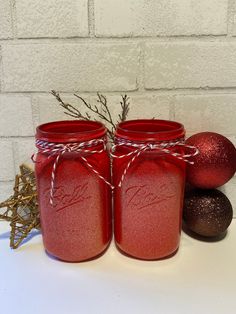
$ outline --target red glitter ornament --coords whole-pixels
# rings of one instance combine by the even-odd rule
[[[193,158],[194,164],[187,167],[187,181],[192,185],[204,189],[209,189],[216,188],[223,185],[232,178],[236,170],[236,150],[234,145],[225,137],[219,134],[211,132],[204,132],[193,135],[185,142],[189,145],[193,145],[199,149],[199,154]]]

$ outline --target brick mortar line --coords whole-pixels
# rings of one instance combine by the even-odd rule
[[[171,95],[173,96],[169,96],[171,97],[169,105],[169,120],[171,120],[175,121],[176,114],[175,105],[174,98],[175,100],[176,95]]]
[[[140,42],[139,45],[139,60],[138,75],[136,81],[137,79],[137,85],[138,91],[143,92],[145,91],[145,69],[144,71],[145,64],[144,55],[145,51],[144,42]]]
[[[236,36],[218,35],[203,35],[199,36],[195,36],[165,36],[159,37],[155,36],[123,37],[49,37],[27,38],[4,39],[0,39],[0,44],[4,44],[8,43],[17,44],[30,43],[34,44],[43,43],[54,43],[56,42],[65,44],[66,43],[95,42],[93,43],[100,42],[123,42],[121,41],[138,43],[141,40],[152,42],[189,42],[193,41],[202,42],[236,42]]]
[[[12,180],[5,180],[7,181],[3,180],[5,181],[1,180],[0,179],[0,183],[14,183],[16,181]]]
[[[227,23],[227,37],[231,38],[234,34],[233,35],[234,21],[235,5],[235,0],[228,0],[228,6]]]
[[[13,39],[9,39],[9,40],[13,40],[17,39],[17,23],[16,6],[16,0],[10,0],[11,8],[11,19],[12,29],[13,35]]]
[[[155,89],[133,90],[128,91],[126,90],[113,90],[115,91],[107,90],[103,90],[85,91],[81,90],[72,92],[73,91],[64,91],[56,90],[61,94],[67,96],[72,96],[73,98],[73,93],[88,95],[92,95],[96,96],[97,91],[108,96],[124,94],[142,95],[146,94],[169,95],[175,95],[173,94],[180,95],[236,95],[236,86],[234,87],[219,87],[213,88],[215,87],[209,88],[175,88],[171,89],[167,88]],[[51,96],[50,91],[1,91],[0,95],[11,96],[27,97],[34,96]]]
[[[205,92],[203,93],[218,91],[218,92],[222,91],[226,91],[228,92],[230,91],[235,92],[236,90],[236,86],[220,87],[211,87],[207,86],[205,87],[193,87],[175,88],[145,88],[145,91],[148,92],[154,92],[154,91],[158,92],[162,92],[166,93],[170,92],[178,92],[180,91],[184,93],[185,92],[191,91],[192,92]]]
[[[33,128],[35,129],[39,123],[40,115],[38,101],[38,96],[35,94],[31,94],[31,106],[32,114]],[[51,97],[53,97],[52,94]]]
[[[0,184],[11,184],[12,186],[12,193],[5,197],[5,199],[3,199],[4,194],[3,194],[1,190],[0,194],[0,203],[4,201],[14,193],[13,188],[14,188],[15,180],[8,180],[4,181],[0,180]],[[3,222],[1,221],[0,221],[1,224]]]
[[[88,23],[89,37],[94,38],[95,36],[95,22],[94,5],[94,0],[88,0]]]
[[[3,79],[3,67],[2,52],[2,48],[0,44],[0,95],[2,91]]]
[[[3,61],[3,57],[2,50],[3,48],[0,44],[0,89],[1,93],[4,85],[4,76],[5,78],[4,71]]]
[[[16,175],[18,170],[16,165],[17,155],[17,149],[15,144],[14,141],[11,141],[12,151],[13,162],[14,174]]]

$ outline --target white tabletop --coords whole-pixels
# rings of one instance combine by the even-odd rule
[[[125,313],[130,314],[175,313],[201,313],[212,314],[220,313],[225,314],[236,313],[236,219],[234,219],[225,238],[218,242],[205,242],[194,239],[183,232],[179,252],[173,257],[162,261],[148,262],[131,259],[119,253],[112,243],[107,252],[100,258],[92,261],[81,263],[66,263],[55,260],[47,256],[44,251],[40,234],[35,235],[32,239],[16,250],[10,250],[9,245],[9,225],[5,222],[0,222],[0,311],[4,314],[39,314],[47,313],[66,314],[94,314],[108,314]]]

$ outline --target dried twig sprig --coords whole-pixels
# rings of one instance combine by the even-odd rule
[[[101,108],[96,105],[92,105],[79,95],[74,93],[74,96],[80,100],[85,107],[87,109],[91,112],[96,115],[98,119],[94,118],[94,120],[101,120],[105,122],[107,126],[108,134],[109,137],[112,141],[114,138],[114,133],[116,126],[113,119],[107,102],[107,98],[103,95],[97,92],[97,96],[98,98],[96,102],[100,104]],[[74,118],[78,119],[87,120],[91,120],[91,117],[89,113],[82,114],[80,110],[74,106],[64,102],[61,98],[58,92],[52,90],[52,95],[56,98],[59,103],[59,105],[65,109],[64,113]],[[119,117],[118,123],[126,120],[128,115],[129,109],[129,97],[126,95],[122,95],[122,101],[120,102],[121,108],[121,112],[118,117]]]
[[[121,114],[119,114],[119,118],[121,120],[117,123],[125,121],[127,118],[129,111],[129,105],[130,105],[129,101],[129,97],[126,95],[124,95],[120,96],[122,97],[122,101],[120,102],[122,110]]]
[[[65,109],[67,110],[63,112],[65,113],[65,114],[78,119],[88,120],[88,122],[91,118],[91,117],[86,111],[86,114],[84,115],[76,108],[73,106],[69,104],[64,102],[61,98],[59,94],[59,93],[54,90],[52,90],[51,93],[57,100],[59,103],[59,105]],[[81,99],[82,101],[82,98]]]
[[[74,96],[81,100],[85,107],[97,115],[99,119],[104,121],[109,124],[108,129],[108,134],[111,139],[113,138],[114,131],[115,129],[115,125],[113,121],[112,117],[107,104],[107,100],[106,97],[99,93],[97,93],[98,98],[97,102],[101,104],[101,109],[98,108],[97,105],[92,105],[87,102],[80,96],[76,94],[74,94]],[[89,114],[87,113],[86,113],[87,115]]]

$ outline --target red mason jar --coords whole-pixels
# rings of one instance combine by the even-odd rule
[[[97,122],[76,120],[78,121],[61,121],[44,124],[37,127],[36,136],[36,145],[38,149],[35,166],[43,240],[46,251],[56,257],[64,261],[77,262],[93,258],[101,254],[107,247],[111,239],[111,190],[109,185],[110,177],[110,162],[106,146],[106,129],[103,124]]]
[[[115,144],[113,154],[113,182],[115,186],[114,199],[115,242],[119,249],[128,255],[141,259],[150,260],[160,259],[171,255],[178,249],[180,237],[183,198],[185,179],[185,163],[182,159],[184,152],[183,142],[185,134],[184,126],[179,123],[170,121],[158,120],[132,120],[118,124],[115,135]]]

